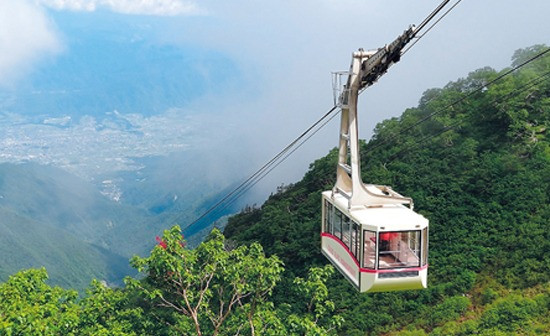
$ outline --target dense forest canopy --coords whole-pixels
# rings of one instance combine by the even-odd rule
[[[376,334],[408,326],[435,333],[448,321],[464,319],[468,312],[477,312],[502,296],[503,300],[517,291],[526,299],[540,293],[547,298],[550,278],[549,232],[550,204],[550,83],[550,59],[547,55],[482,89],[476,90],[510,70],[479,69],[441,89],[427,90],[416,108],[407,109],[400,117],[387,120],[377,125],[373,139],[361,147],[363,180],[370,183],[390,185],[397,191],[414,199],[417,210],[430,220],[430,248],[429,289],[415,292],[357,295],[339,275],[329,285],[329,290],[345,320],[341,333],[347,335]],[[227,237],[240,243],[260,242],[268,254],[276,254],[282,259],[289,274],[302,275],[309,266],[325,265],[326,261],[320,254],[320,191],[332,189],[338,153],[334,149],[329,155],[314,162],[302,181],[283,188],[258,209],[252,209],[230,219],[225,231]],[[545,49],[544,45],[516,51],[511,65],[516,67]],[[473,326],[466,322],[442,333],[448,335]],[[524,319],[516,326],[525,332],[542,322],[530,324]],[[475,328],[486,330],[499,326],[486,327],[477,323]],[[543,325],[547,333],[549,327],[547,319]],[[485,332],[494,336],[496,330]]]
[[[546,54],[506,76],[508,70],[480,69],[440,89],[425,91],[417,107],[408,109],[400,116],[378,123],[371,141],[361,143],[363,181],[391,186],[400,193],[414,198],[417,210],[430,220],[429,286],[427,290],[359,295],[320,254],[320,191],[331,189],[334,183],[337,154],[336,149],[313,163],[303,179],[295,184],[281,187],[259,208],[248,208],[230,219],[223,235],[216,230],[196,249],[187,249],[178,227],[167,230],[148,258],[132,258],[132,265],[142,273],[140,278],[127,278],[125,288],[112,289],[95,280],[81,299],[75,291],[48,286],[46,270],[22,270],[0,285],[0,335],[390,335],[541,335],[550,334],[550,104],[550,56]],[[548,47],[540,45],[516,51],[511,66],[519,66]]]

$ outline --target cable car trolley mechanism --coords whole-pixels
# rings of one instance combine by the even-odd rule
[[[411,26],[391,44],[373,51],[360,50],[353,53],[350,71],[346,73],[335,73],[337,84],[343,75],[347,75],[346,84],[336,90],[335,101],[341,109],[341,121],[336,184],[333,189],[322,193],[322,227],[321,238],[322,252],[331,262],[359,292],[375,292],[427,288],[428,219],[413,211],[413,200],[399,194],[387,186],[364,184],[361,179],[358,139],[357,108],[357,100],[360,92],[377,81],[391,65],[399,61],[404,46],[414,38],[418,30]]]

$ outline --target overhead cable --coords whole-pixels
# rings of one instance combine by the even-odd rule
[[[286,154],[283,158],[273,165],[266,171],[260,176],[253,181],[251,181],[248,185],[244,187],[236,194],[232,198],[227,200],[226,204],[219,210],[222,211],[227,208],[231,205],[240,197],[253,187],[259,182],[267,175],[281,164],[296,151],[306,142],[318,132],[327,124],[335,118],[339,113],[335,113],[316,129],[306,138],[301,141],[298,145],[296,145],[294,149]]]
[[[260,181],[284,161],[330,121],[336,114],[331,117],[308,136],[307,135],[333,113],[338,107],[334,106],[329,110],[323,116],[275,156],[254,173],[246,179],[230,192],[209,208],[186,227],[185,230],[189,230],[193,226],[223,204],[227,203],[224,208],[228,207],[232,203]],[[445,0],[423,20],[416,30],[416,32],[420,32],[451,0]],[[451,11],[458,3],[456,3],[452,8],[443,14],[424,34],[417,38],[413,45],[438,23],[441,19]]]
[[[422,34],[419,36],[417,36],[415,41],[404,50],[401,54],[401,56],[402,56],[408,52],[412,47],[430,31],[447,15],[463,0],[459,0],[455,3],[443,14]],[[421,23],[416,31],[416,32],[420,32],[423,28],[423,27],[430,21],[426,19]],[[436,12],[438,12],[442,9],[441,5],[447,5],[447,4],[450,0],[448,1],[444,1],[438,8],[440,9]],[[434,14],[430,16],[430,20],[434,18],[437,13]]]
[[[420,147],[419,145],[448,131],[456,129],[465,121],[463,120],[458,120],[450,125],[444,127],[440,130],[433,134],[428,135],[415,142],[414,145],[403,149],[400,151],[390,156],[386,163],[386,164],[396,160],[398,158],[402,158],[404,153],[410,152],[410,150],[415,149]],[[522,85],[499,99],[489,103],[493,104],[500,103],[508,100],[514,96],[531,88],[543,82],[545,78],[550,76],[550,71],[542,74]]]
[[[440,113],[476,94],[496,83],[514,72],[526,65],[532,62],[550,52],[550,48],[548,48],[542,52],[541,52],[518,65],[506,71],[495,78],[486,83],[479,85],[478,87],[442,108],[422,118],[413,124],[405,128],[401,131],[394,135],[382,141],[375,144],[367,149],[367,152],[370,152],[375,149],[379,147],[389,143],[395,140],[402,134],[408,131],[429,120]]]
[[[283,157],[283,161],[287,158],[283,156],[288,152],[313,129],[331,115],[338,107],[334,106],[329,110],[318,120],[295,139],[275,156],[254,173],[246,179],[234,189],[213,205],[201,215],[187,226],[187,228],[191,227],[209,214],[215,209],[234,195],[238,194],[241,195],[239,191],[251,185],[264,178],[273,169],[269,170],[273,166],[278,166],[277,162]],[[267,171],[267,173],[263,173]]]

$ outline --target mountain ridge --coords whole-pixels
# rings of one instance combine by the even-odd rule
[[[399,193],[413,198],[416,210],[430,220],[428,286],[427,290],[360,295],[339,275],[328,280],[329,295],[346,321],[338,333],[348,335],[496,335],[505,332],[520,334],[536,334],[542,330],[550,331],[550,323],[536,320],[530,312],[522,312],[522,317],[515,320],[497,319],[492,303],[505,314],[518,315],[522,308],[510,306],[510,302],[528,302],[535,292],[541,300],[547,296],[550,273],[548,218],[550,213],[550,83],[543,77],[550,67],[550,57],[546,56],[483,90],[473,91],[508,71],[482,68],[441,88],[426,91],[417,107],[407,109],[400,117],[386,120],[377,125],[372,140],[360,144],[362,178],[370,183],[392,186]],[[284,279],[291,279],[296,275],[304,277],[308,268],[322,266],[329,262],[320,254],[321,191],[332,189],[335,181],[338,152],[335,148],[328,155],[313,162],[302,180],[278,190],[260,208],[251,208],[229,219],[224,234],[237,245],[259,242],[268,254],[280,256],[286,267]],[[548,48],[540,45],[517,51],[514,55],[512,64],[518,64]],[[287,281],[276,295],[276,302],[288,303],[284,293],[293,285]]]
[[[194,169],[180,171],[170,165],[171,177],[182,182],[178,185],[163,183],[160,171],[144,170],[139,176],[151,180],[144,185],[134,181],[122,184],[120,200],[116,201],[100,190],[101,184],[91,183],[60,168],[29,162],[16,164],[0,163],[0,257],[0,280],[22,268],[45,266],[49,271],[51,282],[66,287],[73,287],[83,290],[92,279],[96,278],[117,286],[122,285],[122,277],[136,273],[129,266],[128,259],[134,255],[144,255],[156,243],[155,239],[168,225],[177,223],[184,226],[198,217],[198,213],[211,206],[226,189],[217,190],[214,184],[207,186],[202,180],[186,178]],[[233,212],[235,208],[229,208],[223,212],[209,216],[193,227],[195,231],[186,234],[192,246],[196,246],[210,231],[206,228],[214,226],[223,227],[224,222],[211,225],[207,220],[215,220],[225,214]],[[127,199],[126,191],[134,194],[134,200]],[[166,203],[161,210],[159,202],[167,197]],[[157,164],[162,166],[164,158],[156,158]],[[132,174],[117,176],[131,180]]]

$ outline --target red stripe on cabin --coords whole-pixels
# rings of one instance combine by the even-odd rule
[[[321,236],[329,238],[336,241],[337,242],[341,245],[350,256],[355,263],[358,268],[360,268],[360,266],[358,262],[355,257],[349,250],[348,248],[340,239],[333,235],[329,233],[321,233]]]

